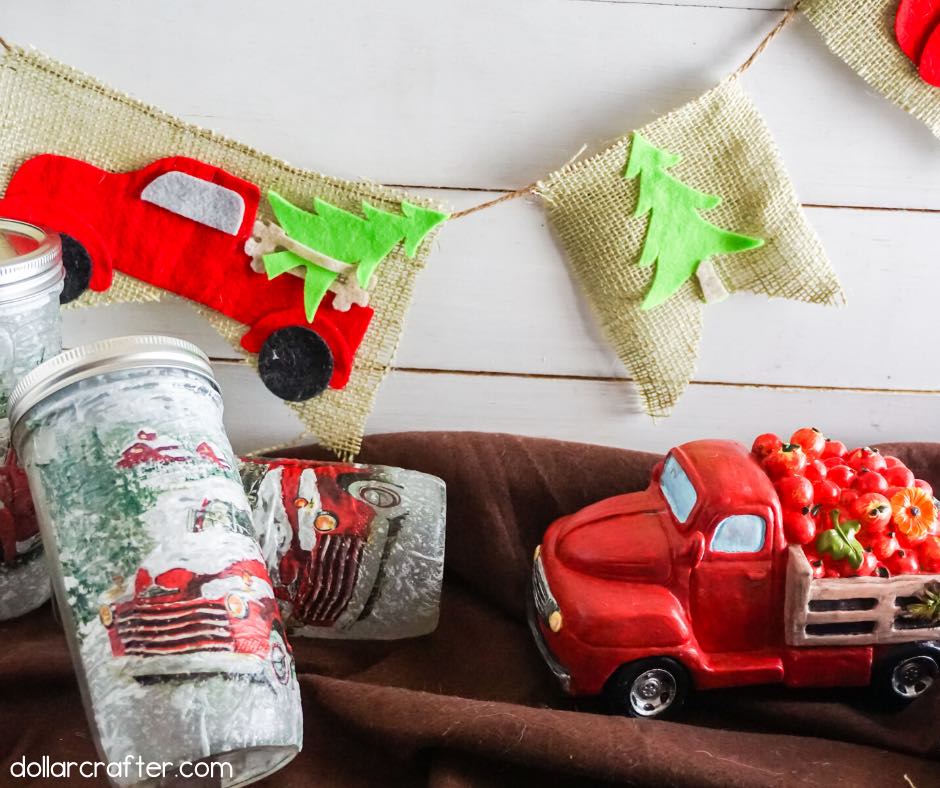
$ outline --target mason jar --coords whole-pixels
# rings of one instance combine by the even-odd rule
[[[352,639],[395,639],[426,635],[437,627],[444,565],[446,497],[445,483],[435,476],[397,467],[288,459],[242,458],[240,470],[252,509],[256,536],[263,550],[285,622],[292,636]]]
[[[9,397],[16,382],[26,373],[61,350],[59,297],[63,287],[64,272],[59,236],[22,222],[0,218],[0,620],[17,617],[37,608],[50,597],[51,591],[34,510],[26,479],[10,446],[7,412]]]
[[[212,778],[207,784],[233,786],[253,782],[283,766],[301,749],[302,735],[300,696],[292,657],[262,552],[253,534],[251,511],[222,422],[222,400],[206,356],[191,343],[167,337],[143,336],[107,340],[68,350],[24,376],[12,394],[10,412],[13,442],[29,478],[56,597],[93,735],[105,763],[130,765],[109,776],[117,785],[167,785],[191,775]]]

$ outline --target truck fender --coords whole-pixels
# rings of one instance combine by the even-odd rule
[[[277,330],[291,326],[300,326],[316,332],[326,343],[333,355],[333,371],[329,384],[331,388],[343,388],[348,381],[351,373],[354,353],[346,336],[339,329],[334,322],[325,315],[322,309],[317,312],[313,323],[308,322],[302,305],[297,307],[270,313],[255,323],[243,336],[240,343],[245,350],[252,353],[259,353],[267,339]]]

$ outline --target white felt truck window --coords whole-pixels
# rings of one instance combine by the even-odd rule
[[[245,211],[244,199],[240,194],[217,184],[196,177],[180,171],[172,171],[157,177],[144,188],[141,199],[187,218],[231,235],[236,235],[241,226]]]

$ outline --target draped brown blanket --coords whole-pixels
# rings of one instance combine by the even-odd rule
[[[695,694],[679,723],[607,717],[595,700],[571,700],[560,693],[532,643],[525,621],[525,598],[532,550],[551,521],[601,498],[645,487],[656,455],[583,445],[509,436],[466,433],[409,433],[366,438],[360,460],[423,470],[445,479],[448,489],[447,559],[440,628],[433,635],[408,641],[373,643],[293,639],[306,716],[304,750],[289,766],[261,784],[273,786],[577,786],[607,783],[674,786],[940,786],[940,692],[933,692],[900,713],[886,714],[872,707],[861,690],[799,692],[772,687]],[[12,760],[96,760],[63,636],[48,607],[21,620],[0,624],[0,784],[25,784],[9,777]],[[940,489],[940,444],[890,444],[881,448],[902,458],[916,474]],[[329,458],[317,449],[297,449],[293,456]],[[67,785],[65,779],[28,784]]]

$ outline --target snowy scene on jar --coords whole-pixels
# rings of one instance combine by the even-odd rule
[[[13,387],[22,376],[61,350],[60,296],[63,289],[63,271],[59,238],[31,225],[0,218],[0,620],[15,618],[37,608],[50,598],[51,590],[34,509],[25,476],[10,445],[8,403]]]
[[[241,472],[252,508],[255,531],[262,547],[284,618],[293,635],[317,637],[390,639],[424,635],[437,627],[443,569],[446,501],[444,482],[427,474],[390,467],[292,460],[242,460]]]
[[[225,785],[247,784],[285,765],[300,749],[302,738],[300,699],[293,659],[262,552],[254,536],[251,514],[221,422],[221,405],[217,391],[205,378],[183,370],[162,369],[126,370],[83,381],[38,403],[16,426],[16,438],[33,485],[65,627],[105,760],[194,761],[205,759],[232,763],[235,777]]]

